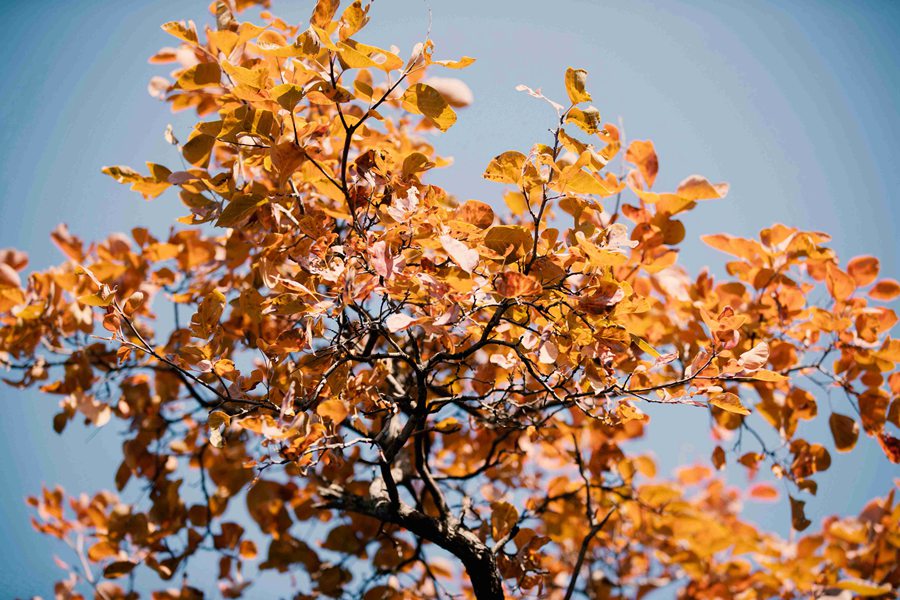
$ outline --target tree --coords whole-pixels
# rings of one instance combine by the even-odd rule
[[[239,597],[250,585],[248,566],[291,574],[283,595],[366,598],[475,597],[625,598],[675,584],[685,598],[890,597],[900,588],[900,512],[892,490],[857,516],[825,521],[820,532],[784,541],[740,519],[740,499],[779,495],[767,482],[731,489],[705,465],[685,466],[674,479],[657,477],[653,460],[628,448],[648,427],[647,403],[678,404],[711,422],[714,469],[744,468],[750,481],[764,468],[784,483],[796,532],[808,529],[804,506],[816,491],[815,474],[830,467],[829,441],[801,438],[799,422],[821,419],[815,392],[836,392],[828,418],[836,452],[851,452],[861,431],[877,439],[892,462],[900,462],[900,443],[888,429],[900,426],[900,341],[888,337],[897,316],[881,303],[900,296],[900,282],[879,278],[879,260],[860,256],[841,266],[824,235],[775,224],[750,240],[719,233],[702,239],[728,256],[727,277],[691,276],[676,264],[685,233],[680,214],[726,195],[729,186],[691,175],[671,194],[652,191],[659,164],[651,141],[623,142],[618,128],[599,119],[581,69],[566,70],[564,105],[522,85],[519,89],[548,103],[559,119],[550,139],[525,152],[505,151],[489,163],[483,177],[503,185],[504,208],[473,200],[460,204],[448,191],[426,183],[428,171],[447,165],[422,134],[449,129],[471,97],[460,80],[425,77],[436,69],[463,69],[474,59],[435,60],[431,39],[417,45],[409,59],[356,40],[369,19],[369,5],[318,0],[308,26],[291,26],[263,10],[264,26],[238,21],[235,13],[261,1],[217,1],[203,41],[193,22],[163,24],[180,46],[159,51],[150,61],[176,64],[172,79],[154,78],[150,90],[172,106],[204,117],[184,141],[165,133],[184,161],[181,171],[150,163],[146,175],[120,165],[103,171],[151,200],[174,187],[189,213],[165,239],[140,227],[87,246],[61,226],[51,236],[68,261],[22,280],[28,257],[14,250],[0,254],[0,359],[17,374],[6,382],[63,398],[53,425],[59,434],[76,418],[100,428],[115,418],[127,432],[114,486],[147,490],[144,498],[130,506],[110,492],[68,498],[59,487],[32,499],[37,530],[68,542],[77,556],[56,597],[77,599],[86,584],[98,598],[135,598],[139,572],[166,581],[152,598],[200,598],[196,585],[213,578],[222,597]],[[193,556],[215,555],[219,571],[196,570]]]

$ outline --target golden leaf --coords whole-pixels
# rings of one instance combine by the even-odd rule
[[[457,117],[450,105],[438,91],[427,85],[419,83],[408,88],[404,93],[401,100],[404,108],[410,112],[423,115],[431,121],[442,131],[448,130],[456,121]]]

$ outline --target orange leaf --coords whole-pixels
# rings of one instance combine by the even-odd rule
[[[826,285],[830,293],[835,300],[844,301],[856,290],[856,283],[852,277],[842,271],[831,263],[829,263],[827,268],[826,277]]]
[[[634,140],[628,147],[626,151],[625,158],[637,166],[645,183],[648,188],[652,187],[658,172],[658,160],[653,143],[649,140]]]
[[[495,281],[495,287],[502,297],[513,298],[536,295],[542,291],[542,286],[534,277],[513,271],[501,273]]]
[[[750,497],[756,500],[769,502],[777,500],[779,494],[776,488],[769,484],[761,483],[751,487],[749,491],[749,497]]]
[[[873,282],[879,273],[879,260],[871,256],[861,256],[851,259],[847,265],[847,272],[855,281],[858,287],[866,286]]]
[[[347,406],[342,400],[335,398],[322,402],[316,409],[317,414],[322,417],[330,419],[333,423],[338,424],[344,421],[349,414],[349,410]]]
[[[889,301],[900,295],[900,282],[893,279],[883,279],[875,284],[868,293],[870,297],[876,300]]]

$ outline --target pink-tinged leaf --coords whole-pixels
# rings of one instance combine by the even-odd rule
[[[769,355],[769,350],[767,342],[760,342],[750,350],[742,354],[737,363],[742,367],[744,371],[752,372],[764,367],[768,361]]]
[[[415,319],[408,315],[402,313],[398,313],[390,316],[384,321],[389,331],[393,333],[407,329],[410,325],[414,323]]]
[[[372,244],[369,250],[372,266],[379,275],[385,279],[389,279],[393,273],[394,265],[393,257],[386,242],[382,240]]]
[[[448,235],[442,235],[439,239],[442,246],[452,260],[456,264],[467,273],[472,273],[479,261],[479,255],[477,251],[468,247],[466,244]]]

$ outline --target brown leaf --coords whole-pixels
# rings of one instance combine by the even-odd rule
[[[855,419],[848,416],[833,412],[829,418],[829,424],[835,443],[836,449],[841,452],[848,452],[856,445],[859,434],[859,426]]]
[[[498,541],[508,534],[518,522],[518,511],[514,506],[506,502],[496,502],[492,504],[491,523],[491,528],[492,538],[496,541]]]
[[[791,508],[791,513],[792,527],[797,531],[803,531],[808,528],[811,523],[811,521],[806,518],[804,509],[805,505],[805,502],[794,498],[793,496],[789,496]]]

